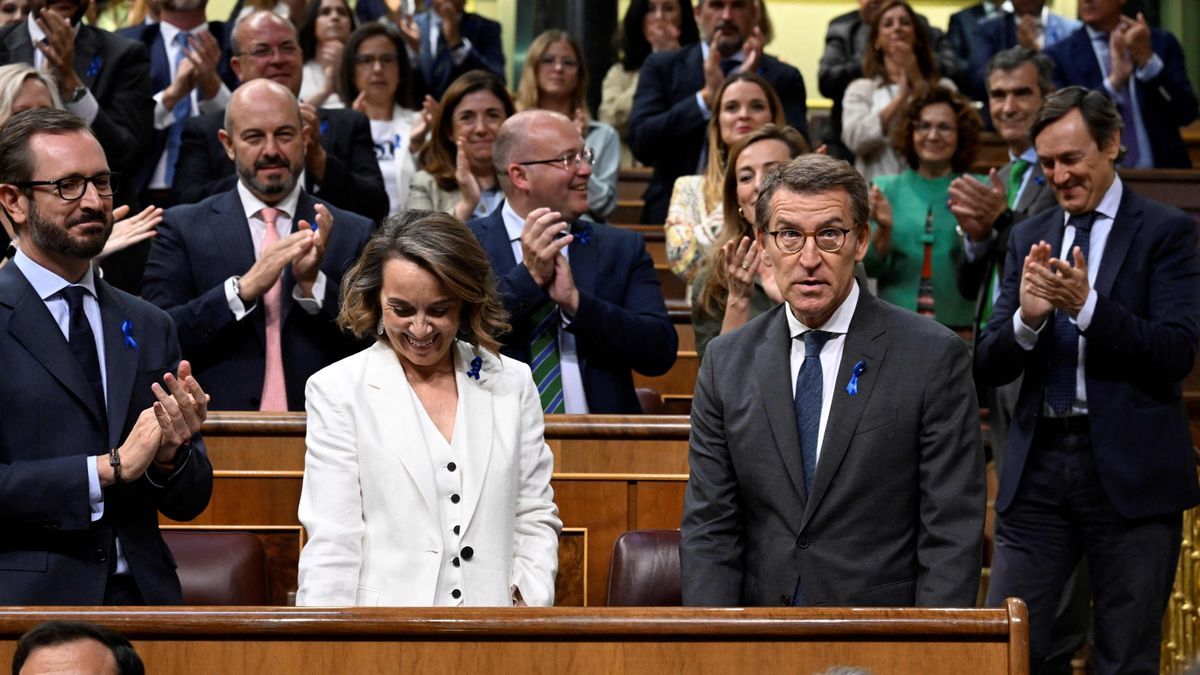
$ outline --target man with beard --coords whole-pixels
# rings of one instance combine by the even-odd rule
[[[372,233],[373,224],[364,218],[315,201],[299,183],[307,142],[298,102],[289,89],[265,78],[239,86],[232,96],[219,137],[240,178],[233,188],[196,204],[175,207],[166,211],[147,264],[143,297],[169,312],[180,331],[182,350],[211,391],[214,410],[304,410],[304,386],[310,374],[364,346],[338,330],[339,289],[343,272],[356,259]]]
[[[97,138],[84,121],[65,111],[39,108],[14,115],[0,132],[0,200],[22,242],[13,262],[0,272],[0,360],[6,371],[0,385],[0,528],[0,605],[113,605],[180,604],[180,583],[157,525],[159,513],[176,520],[190,520],[206,509],[212,489],[212,471],[197,431],[206,416],[208,398],[181,357],[170,317],[145,301],[116,289],[97,275],[90,261],[103,247],[112,229],[112,198],[117,186]]]

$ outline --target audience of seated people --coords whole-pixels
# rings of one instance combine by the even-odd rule
[[[540,34],[533,40],[527,52],[515,98],[516,110],[544,109],[560,112],[574,121],[593,156],[591,177],[588,183],[588,215],[592,221],[604,222],[617,206],[617,185],[620,157],[620,144],[618,135],[611,125],[592,119],[585,100],[588,87],[587,67],[582,48],[574,37],[564,31],[553,29]]]
[[[344,49],[351,32],[357,28],[355,16],[346,0],[309,0],[303,22],[299,26],[299,42],[304,59],[303,76],[299,99],[315,107],[337,108],[349,106],[351,102],[340,97],[342,85],[340,81]]]

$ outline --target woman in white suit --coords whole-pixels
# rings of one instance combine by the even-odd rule
[[[309,536],[299,562],[298,606],[468,606],[553,605],[560,521],[550,485],[553,458],[544,441],[541,406],[528,366],[498,354],[497,335],[508,328],[482,247],[466,227],[448,214],[409,210],[387,219],[343,280],[340,324],[355,335],[376,335],[376,344],[315,374],[307,383],[307,456],[299,516]]]

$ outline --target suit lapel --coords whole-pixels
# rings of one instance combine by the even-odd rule
[[[104,337],[107,386],[106,392],[109,439],[110,447],[116,447],[119,443],[133,391],[134,380],[137,372],[137,355],[142,346],[139,340],[141,336],[140,328],[131,321],[126,307],[117,294],[102,280],[97,279],[97,285]],[[126,342],[126,332],[131,340]]]
[[[1134,194],[1126,184],[1118,211],[1113,221],[1105,246],[1094,286],[1097,293],[1104,296],[1110,296],[1118,272],[1142,223],[1142,210]]]
[[[156,25],[152,30],[152,37],[149,44],[152,80],[156,91],[161,91],[170,85],[173,73],[162,35],[161,28]]]
[[[75,68],[76,72],[87,87],[95,93],[95,83],[103,66],[101,51],[101,45],[97,34],[85,26],[80,26],[75,42]]]
[[[1034,163],[1031,167],[1032,174],[1031,174],[1023,192],[1015,205],[1014,211],[1023,217],[1029,215],[1029,211],[1039,198],[1044,190],[1048,189],[1045,183],[1045,177],[1040,164]]]
[[[22,63],[33,64],[34,60],[32,40],[26,23],[22,22],[22,24],[10,32],[6,38],[5,43],[8,53],[9,63]]]
[[[464,531],[471,525],[482,493],[484,480],[488,476],[494,438],[494,404],[493,393],[486,383],[489,372],[496,373],[500,366],[499,361],[481,351],[482,364],[479,381],[466,376],[458,378],[458,387],[461,403],[458,407],[459,414],[470,414],[469,419],[463,419],[461,426],[456,418],[456,433],[464,433],[466,442],[458,445],[466,455],[461,463],[464,500]],[[469,345],[459,342],[455,346],[457,357],[455,365],[456,373],[466,371],[475,355]]]
[[[805,510],[800,529],[804,528],[815,512],[846,454],[863,412],[874,392],[872,381],[877,380],[887,348],[886,330],[878,316],[877,300],[865,291],[860,291],[858,303],[847,334],[839,367],[829,415],[813,482],[813,494]],[[863,365],[859,377],[857,394],[851,396],[846,389],[855,367],[861,361]]]
[[[808,499],[804,486],[803,469],[799,450],[800,442],[793,400],[792,383],[790,377],[791,338],[788,324],[783,312],[788,311],[785,305],[781,305],[772,318],[765,339],[756,349],[755,358],[756,379],[760,390],[759,398],[763,403],[776,448],[803,504]]]
[[[598,269],[598,255],[597,250],[600,244],[595,240],[597,226],[580,221],[572,228],[575,232],[579,226],[589,226],[593,228],[590,238],[587,242],[576,239],[569,246],[569,263],[574,281],[578,290],[582,293],[595,295]],[[588,362],[586,355],[577,353],[580,376],[586,381]]]
[[[497,275],[504,275],[517,264],[502,216],[503,202],[482,223],[483,231],[482,244],[493,262],[500,263],[495,271]]]

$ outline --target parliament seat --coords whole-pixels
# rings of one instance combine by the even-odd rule
[[[183,530],[163,530],[163,536],[175,560],[183,594],[183,604],[198,606],[247,606],[268,604],[268,584],[266,552],[260,539],[250,532],[207,532]]]
[[[614,544],[609,576],[607,606],[641,606],[664,607],[682,606],[679,550],[680,530],[641,529],[628,531],[618,537]]]

